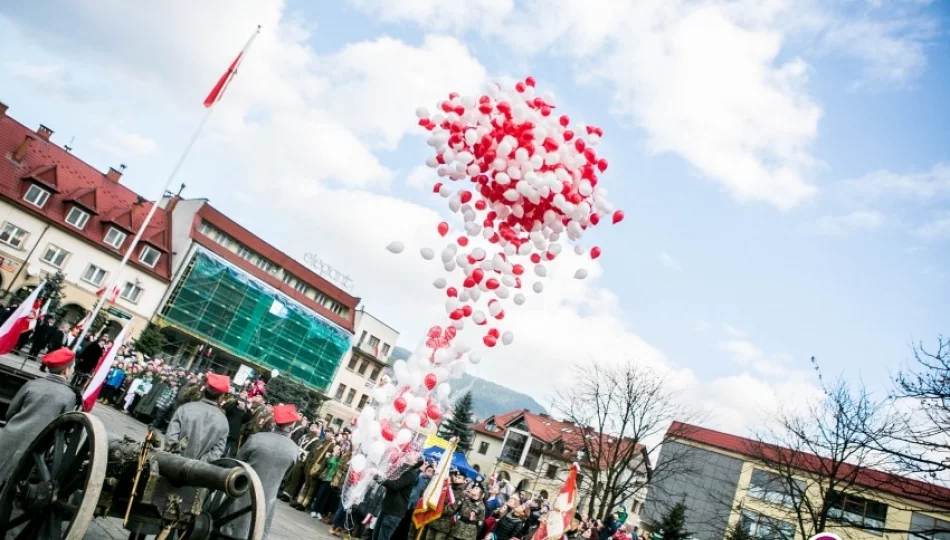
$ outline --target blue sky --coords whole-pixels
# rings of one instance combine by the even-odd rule
[[[510,318],[517,344],[488,354],[476,373],[546,399],[577,360],[638,361],[662,370],[695,407],[712,411],[710,424],[740,431],[780,405],[795,407],[816,394],[807,359],[814,354],[827,372],[861,379],[879,391],[908,358],[911,341],[933,341],[950,320],[950,106],[950,46],[947,2],[914,0],[657,2],[477,0],[459,3],[412,0],[329,2],[170,2],[134,8],[103,0],[61,4],[62,18],[21,0],[0,6],[0,96],[16,119],[52,126],[61,145],[75,135],[76,154],[103,170],[122,161],[130,166],[124,182],[152,197],[200,116],[200,100],[257,23],[265,30],[184,170],[185,195],[205,198],[297,258],[314,251],[353,277],[366,308],[403,332],[400,345],[413,348],[425,328],[440,318],[442,296],[428,285],[440,272],[412,254],[394,258],[381,248],[397,237],[413,247],[434,245],[434,224],[450,214],[428,188],[435,178],[422,166],[428,150],[413,123],[415,106],[431,106],[448,91],[477,92],[485,82],[534,75],[573,117],[604,127],[610,199],[628,215],[621,227],[602,227],[584,240],[605,252],[584,284],[570,279],[571,269],[559,268],[545,293]]]

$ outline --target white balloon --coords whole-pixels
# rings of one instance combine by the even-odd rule
[[[405,248],[404,244],[398,241],[394,241],[387,245],[386,249],[392,253],[397,254],[401,253]]]
[[[408,429],[400,429],[396,436],[394,441],[397,445],[401,446],[407,444],[412,438],[412,432]]]
[[[424,374],[420,372],[416,371],[410,373],[408,379],[408,384],[413,388],[419,387],[423,383]]]
[[[434,251],[429,248],[425,247],[420,249],[420,253],[423,259],[428,260],[432,260],[434,257]]]
[[[361,428],[368,425],[375,419],[376,411],[374,407],[367,405],[361,412],[359,416],[358,424],[357,425]]]
[[[366,456],[359,454],[355,454],[351,460],[350,464],[351,470],[357,473],[362,472],[366,468],[367,462]]]
[[[451,390],[450,384],[446,383],[440,383],[437,387],[436,392],[437,396],[440,400],[444,400],[448,398]],[[477,363],[476,361],[472,363]]]
[[[457,266],[455,261],[451,260],[443,264],[445,271],[450,272],[454,271],[455,270]]]
[[[464,375],[467,369],[467,364],[463,361],[456,361],[449,366],[451,378],[459,378]]]
[[[500,287],[494,291],[497,297],[502,299],[506,299],[508,298],[510,294],[510,290],[506,287]]]
[[[479,310],[475,310],[472,315],[473,322],[479,325],[483,324],[486,320],[486,316],[483,312]]]
[[[582,268],[575,271],[574,278],[577,279],[581,280],[586,278],[588,274],[587,270]]]
[[[470,299],[469,292],[468,290],[462,290],[459,294],[459,301],[462,302],[466,302]]]
[[[392,405],[388,404],[380,407],[379,411],[379,415],[380,419],[394,419],[399,417],[400,414]]]
[[[574,250],[575,254],[579,255],[583,255],[585,253],[585,249],[582,245],[578,244],[574,246]]]
[[[370,441],[374,441],[381,436],[381,426],[378,421],[374,421],[369,423],[367,427],[366,435],[366,439]]]
[[[404,423],[408,429],[413,431],[421,429],[421,418],[419,414],[415,413],[410,413],[405,416]]]
[[[522,305],[524,304],[526,299],[525,298],[524,294],[519,292],[514,295],[513,300],[516,305]]]
[[[386,449],[386,445],[384,441],[380,440],[375,440],[369,447],[367,454],[367,458],[371,463],[378,464],[384,456]]]
[[[540,293],[543,291],[544,287],[543,283],[539,281],[538,281],[534,283],[532,287],[535,293]]]
[[[472,364],[476,364],[480,363],[481,359],[480,355],[476,352],[472,351],[469,355],[469,360]]]
[[[443,278],[438,278],[433,281],[433,286],[438,289],[442,289],[446,287],[447,283],[445,279]]]
[[[510,345],[513,341],[514,337],[512,332],[510,331],[505,331],[502,335],[502,343],[505,345]]]
[[[457,309],[459,304],[459,300],[455,297],[448,297],[445,302],[445,307],[446,313],[450,313]]]
[[[426,409],[428,403],[426,399],[422,397],[414,397],[410,399],[410,404],[409,406],[411,410],[422,411]]]
[[[448,376],[448,370],[444,367],[438,367],[432,371],[436,375],[436,380],[439,381],[445,380]],[[448,353],[454,357],[456,354],[455,350]]]
[[[463,329],[464,327],[464,320],[459,319],[461,320],[452,321],[452,326],[459,330]]]
[[[541,277],[545,277],[547,274],[547,269],[541,264],[536,264],[534,267],[534,271],[537,276]]]
[[[397,379],[401,382],[403,382],[408,379],[409,375],[409,371],[407,363],[403,360],[399,360],[394,363],[393,367],[393,371]]]
[[[429,116],[429,111],[424,107],[420,107],[416,109],[416,113],[417,117],[421,119],[430,117]]]
[[[446,349],[437,349],[434,356],[437,363],[439,364],[448,363],[454,359],[453,353]]]

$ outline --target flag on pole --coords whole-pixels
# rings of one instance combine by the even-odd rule
[[[455,504],[454,495],[449,482],[449,473],[457,442],[453,440],[449,442],[437,466],[433,476],[419,500],[416,507],[413,511],[412,519],[417,529],[421,529],[441,516],[446,504]]]
[[[40,322],[45,316],[49,305],[49,301],[48,299],[44,305],[41,299],[37,298],[34,304],[34,312],[32,317],[29,322],[29,331],[35,330],[39,320]]]
[[[74,325],[74,329],[82,330],[89,321],[89,313],[87,313],[83,318]]]
[[[114,285],[109,293],[108,298],[108,302],[115,303],[119,295],[119,287]],[[101,297],[105,295],[107,291],[107,287],[103,287],[97,291],[96,294],[97,297]]]
[[[46,282],[44,281],[39,284],[11,315],[7,319],[0,328],[0,355],[9,353],[14,349],[22,333],[30,329],[31,318],[36,319],[37,299],[40,293],[45,286]]]
[[[223,75],[219,79],[203,102],[205,108],[209,108],[215,105],[222,97],[224,92],[235,76],[246,52],[256,36],[261,31],[259,26],[257,31],[253,34],[246,44],[229,66]]]
[[[83,392],[83,412],[90,412],[93,408],[107,376],[124,341],[126,333],[131,325],[124,326],[108,349],[99,360],[92,377],[86,386]]]
[[[569,474],[549,512],[533,536],[533,540],[560,540],[569,528],[574,516],[577,497],[577,488],[576,479],[579,466],[575,463],[571,465]]]

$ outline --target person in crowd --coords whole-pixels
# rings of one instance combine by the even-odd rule
[[[81,328],[75,327],[71,328],[65,338],[64,346],[68,348],[73,349],[81,333]]]
[[[420,474],[420,467],[425,463],[419,452],[410,451],[403,456],[403,464],[409,466],[396,478],[387,480],[381,483],[386,492],[381,505],[381,509],[374,528],[372,540],[389,540],[405,515],[409,502],[409,498]]]
[[[610,513],[603,521],[603,525],[600,529],[599,536],[599,540],[606,540],[614,535],[622,524],[619,520],[617,513]]]
[[[291,440],[296,444],[298,444],[300,440],[308,431],[308,427],[309,423],[306,417],[302,417],[300,421],[296,424],[290,435]]]
[[[342,453],[342,440],[340,444],[336,445],[327,456],[318,473],[318,479],[319,483],[314,496],[308,509],[312,518],[323,519],[320,511],[326,502],[330,485],[338,467]]]
[[[108,338],[103,337],[96,341],[92,341],[79,352],[76,361],[76,373],[73,380],[73,386],[80,387],[84,386],[91,376],[108,345]]]
[[[439,518],[428,526],[427,540],[446,540],[452,537],[452,532],[458,521],[457,514],[465,497],[464,491],[467,479],[461,472],[453,468],[450,472],[450,482],[453,492],[454,504],[445,504],[442,514]]]
[[[0,312],[0,326],[20,307],[20,302],[13,302],[8,306],[1,311]]]
[[[293,405],[279,405],[274,407],[273,414],[276,431],[261,431],[250,436],[237,455],[237,459],[245,462],[255,471],[260,479],[264,497],[266,514],[263,538],[267,538],[273,519],[280,484],[287,471],[293,464],[297,456],[298,448],[289,437],[290,432],[300,417]],[[227,531],[232,537],[247,538],[250,528],[250,518],[246,517],[235,521],[234,532]],[[235,508],[242,508],[248,504],[250,495],[246,495],[244,501],[238,500]]]
[[[491,516],[496,511],[502,508],[505,504],[504,499],[500,496],[498,484],[497,483],[489,489],[489,496],[486,502],[486,513]]]
[[[203,400],[185,404],[177,409],[169,424],[166,434],[166,447],[177,451],[185,457],[210,462],[223,456],[229,429],[226,417],[216,404],[221,395],[230,391],[230,381],[229,377],[208,372],[207,381],[203,391],[204,395]]]
[[[144,371],[139,373],[138,377],[133,381],[128,390],[125,397],[125,404],[123,411],[128,414],[135,410],[138,402],[141,398],[149,392],[152,386],[152,377],[150,373]]]
[[[114,404],[117,399],[119,390],[126,376],[126,364],[123,362],[118,362],[111,368],[106,377],[99,400],[103,404]]]
[[[319,475],[326,456],[332,450],[335,445],[335,440],[331,436],[314,445],[313,450],[309,452],[305,466],[305,471],[303,485],[300,490],[296,500],[290,505],[294,508],[300,511],[304,511],[310,504],[319,486]]]
[[[251,386],[248,390],[248,396],[251,398],[255,398],[259,396],[263,399],[266,395],[266,387],[265,382],[262,378],[258,378]]]
[[[49,343],[49,339],[52,333],[56,328],[55,316],[50,315],[38,323],[33,333],[29,352],[29,356],[34,357],[38,357],[40,353]]]
[[[476,483],[467,489],[457,511],[456,523],[455,526],[451,531],[451,537],[458,540],[479,540],[478,534],[482,527],[485,517],[484,488],[481,483]]]
[[[494,532],[494,529],[497,522],[502,516],[502,513],[500,509],[495,509],[485,520],[481,531],[479,534],[479,538],[486,538]]]
[[[228,421],[229,427],[229,431],[225,456],[231,456],[237,453],[237,444],[240,436],[242,425],[250,420],[251,414],[248,408],[246,401],[239,396],[233,394],[229,394],[222,397],[220,405]]]
[[[133,411],[133,415],[142,421],[150,423],[154,416],[154,410],[158,401],[170,388],[167,375],[160,375],[149,390],[138,402]]]
[[[72,374],[74,363],[74,353],[68,349],[60,348],[45,355],[41,361],[50,373],[44,378],[30,380],[18,390],[8,407],[5,426],[0,431],[0,473],[0,484],[4,483],[17,465],[21,456],[36,437],[45,428],[60,414],[73,410],[82,403],[81,397],[76,390],[70,387],[68,382]]]
[[[521,504],[517,496],[512,496],[506,505],[507,510],[504,516],[497,521],[494,531],[495,540],[510,540],[515,537],[520,536],[524,527],[528,512],[528,508]]]
[[[304,479],[307,469],[308,458],[323,442],[320,438],[320,427],[318,423],[313,423],[306,434],[298,442],[298,455],[294,465],[288,472],[284,482],[283,492],[278,497],[285,502],[295,501],[300,493],[304,483]]]
[[[347,439],[343,443],[341,447],[341,453],[337,467],[331,479],[323,501],[319,501],[315,504],[319,517],[324,523],[329,525],[332,520],[335,509],[339,503],[342,490],[346,480],[352,455],[351,442]]]
[[[155,429],[162,429],[168,417],[168,413],[175,402],[178,392],[177,382],[173,380],[169,380],[168,387],[156,401],[152,414],[152,418],[151,427]]]

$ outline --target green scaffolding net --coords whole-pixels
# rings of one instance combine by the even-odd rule
[[[268,371],[275,369],[294,377],[316,390],[326,392],[345,351],[351,346],[351,335],[341,328],[300,306],[292,300],[200,248],[191,259],[182,277],[162,311],[162,315],[168,322],[205,339],[214,346]]]

